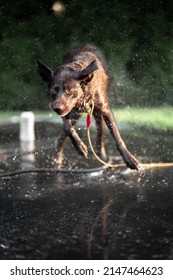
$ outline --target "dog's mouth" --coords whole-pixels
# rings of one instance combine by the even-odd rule
[[[51,102],[49,105],[49,108],[60,116],[62,117],[67,115],[68,114],[70,110],[63,110],[59,108],[54,107]]]
[[[58,114],[58,115],[62,117],[67,115],[68,113],[69,112],[65,112],[59,109],[55,108],[52,110]]]

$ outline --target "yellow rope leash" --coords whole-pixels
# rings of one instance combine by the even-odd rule
[[[173,167],[173,162],[167,162],[169,163],[162,162],[164,163],[160,162],[158,163],[145,163],[141,164],[141,166],[146,168],[159,167]]]
[[[88,141],[92,152],[95,157],[99,162],[108,167],[114,167],[125,166],[125,164],[113,164],[106,162],[99,158],[94,149],[91,141],[90,132],[90,128],[88,127],[87,129]]]
[[[102,164],[108,167],[116,167],[127,166],[124,164],[113,164],[106,162],[99,158],[99,157],[96,153],[93,147],[91,140],[90,130],[90,126],[92,121],[92,116],[94,108],[94,101],[90,99],[88,103],[86,103],[86,109],[88,114],[87,117],[87,131],[88,141],[92,152],[96,159]],[[173,162],[165,163],[159,162],[161,163],[146,163],[140,164],[140,167],[143,168],[162,167],[171,167],[173,166]]]

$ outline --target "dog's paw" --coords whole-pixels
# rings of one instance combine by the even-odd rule
[[[80,152],[85,158],[88,158],[88,149],[86,145],[82,142],[81,142],[79,146]]]
[[[62,167],[62,159],[56,158],[53,159],[53,164],[57,170],[60,170]]]
[[[140,165],[138,161],[135,156],[134,156],[130,153],[126,154],[126,155],[124,159],[125,162],[128,168],[129,167],[131,169],[139,170],[140,169]]]

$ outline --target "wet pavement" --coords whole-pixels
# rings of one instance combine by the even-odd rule
[[[0,173],[4,173],[29,168],[49,168],[39,172],[0,177],[0,259],[173,259],[173,167],[149,168],[140,172],[132,171],[122,166],[113,170],[96,170],[85,172],[89,168],[101,167],[90,153],[89,160],[84,160],[78,155],[69,142],[66,149],[64,169],[69,171],[62,173],[52,173],[55,140],[59,133],[58,125],[39,122],[36,126],[36,151],[32,154],[21,154],[18,138],[18,125],[1,125],[0,135],[1,139],[0,150]],[[130,150],[137,154],[141,162],[156,162],[160,161],[171,162],[173,157],[172,145],[173,131],[159,132],[132,127],[121,128],[121,133]],[[108,154],[117,156],[116,161],[122,162],[108,133],[107,142]],[[83,127],[79,132],[83,134],[82,138],[86,138],[86,132]]]

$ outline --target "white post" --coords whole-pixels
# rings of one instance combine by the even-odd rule
[[[33,152],[35,148],[35,116],[33,112],[22,112],[20,118],[20,134],[19,136],[20,140],[20,144],[21,152],[23,153],[22,158],[22,168],[31,167],[33,162],[35,161],[35,156]]]
[[[35,139],[35,128],[34,130],[35,124],[35,117],[33,112],[22,112],[20,118],[20,141],[25,142],[33,142]]]

